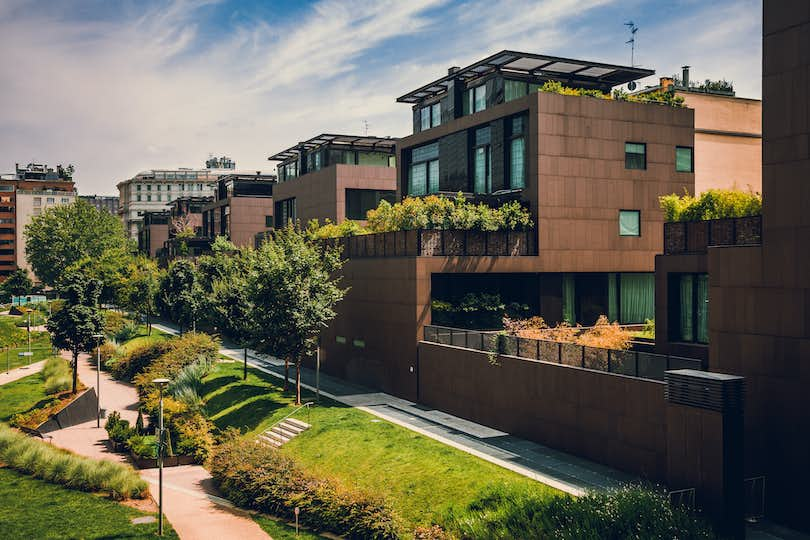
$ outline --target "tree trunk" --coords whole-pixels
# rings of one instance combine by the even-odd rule
[[[244,365],[243,376],[243,380],[247,380],[247,359],[248,355],[247,353],[247,349],[245,346],[244,351]]]
[[[77,393],[77,381],[78,359],[78,350],[72,351],[73,361],[73,366],[72,389],[72,393],[75,394]]]
[[[147,309],[146,314],[146,324],[149,337],[150,336],[151,336],[152,331],[150,315],[150,313]]]
[[[296,360],[296,405],[301,405],[301,360],[300,355]]]
[[[289,370],[289,358],[285,356],[285,371],[284,384],[283,391],[286,392],[288,388]]]

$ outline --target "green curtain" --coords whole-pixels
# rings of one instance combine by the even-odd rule
[[[654,273],[626,273],[620,275],[620,304],[621,308],[620,323],[627,324],[643,323],[648,319],[653,319],[655,308],[655,292]]]
[[[527,95],[527,83],[522,81],[505,80],[504,89],[505,103]]]
[[[427,164],[425,163],[412,164],[410,169],[409,188],[409,195],[419,196],[420,195],[425,195],[426,191],[426,181],[427,169],[426,171]]]
[[[701,274],[697,276],[697,293],[696,297],[697,305],[695,307],[697,315],[697,324],[696,341],[703,343],[708,343],[708,274]]]
[[[475,149],[474,158],[474,193],[487,193],[487,181],[486,174],[487,172],[486,147],[479,147]]]
[[[618,319],[617,284],[617,277],[616,273],[608,273],[608,317],[611,322],[619,320]]]
[[[428,163],[428,193],[439,193],[439,160],[434,160],[429,162]]]
[[[575,324],[575,282],[573,274],[563,274],[562,281],[563,319],[571,324]]]
[[[694,341],[693,320],[693,276],[690,274],[680,276],[680,340],[690,342]]]

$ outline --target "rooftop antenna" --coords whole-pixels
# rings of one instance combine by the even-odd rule
[[[365,120],[363,121],[364,127],[364,136],[368,136],[368,126],[369,124],[367,120]]]
[[[635,36],[639,28],[633,21],[629,21],[623,24],[627,26],[630,33],[630,39],[625,43],[631,45],[631,67],[635,67],[634,58],[635,40]]]

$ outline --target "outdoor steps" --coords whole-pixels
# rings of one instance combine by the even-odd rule
[[[309,428],[309,424],[293,418],[286,418],[268,430],[259,435],[258,441],[278,448],[296,436]]]

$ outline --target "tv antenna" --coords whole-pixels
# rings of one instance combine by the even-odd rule
[[[630,33],[630,39],[625,43],[631,45],[631,67],[635,67],[634,60],[635,36],[639,28],[633,21],[629,21],[623,24],[627,26]]]
[[[368,136],[368,128],[369,124],[367,120],[365,120],[363,121],[364,129],[364,136]]]

